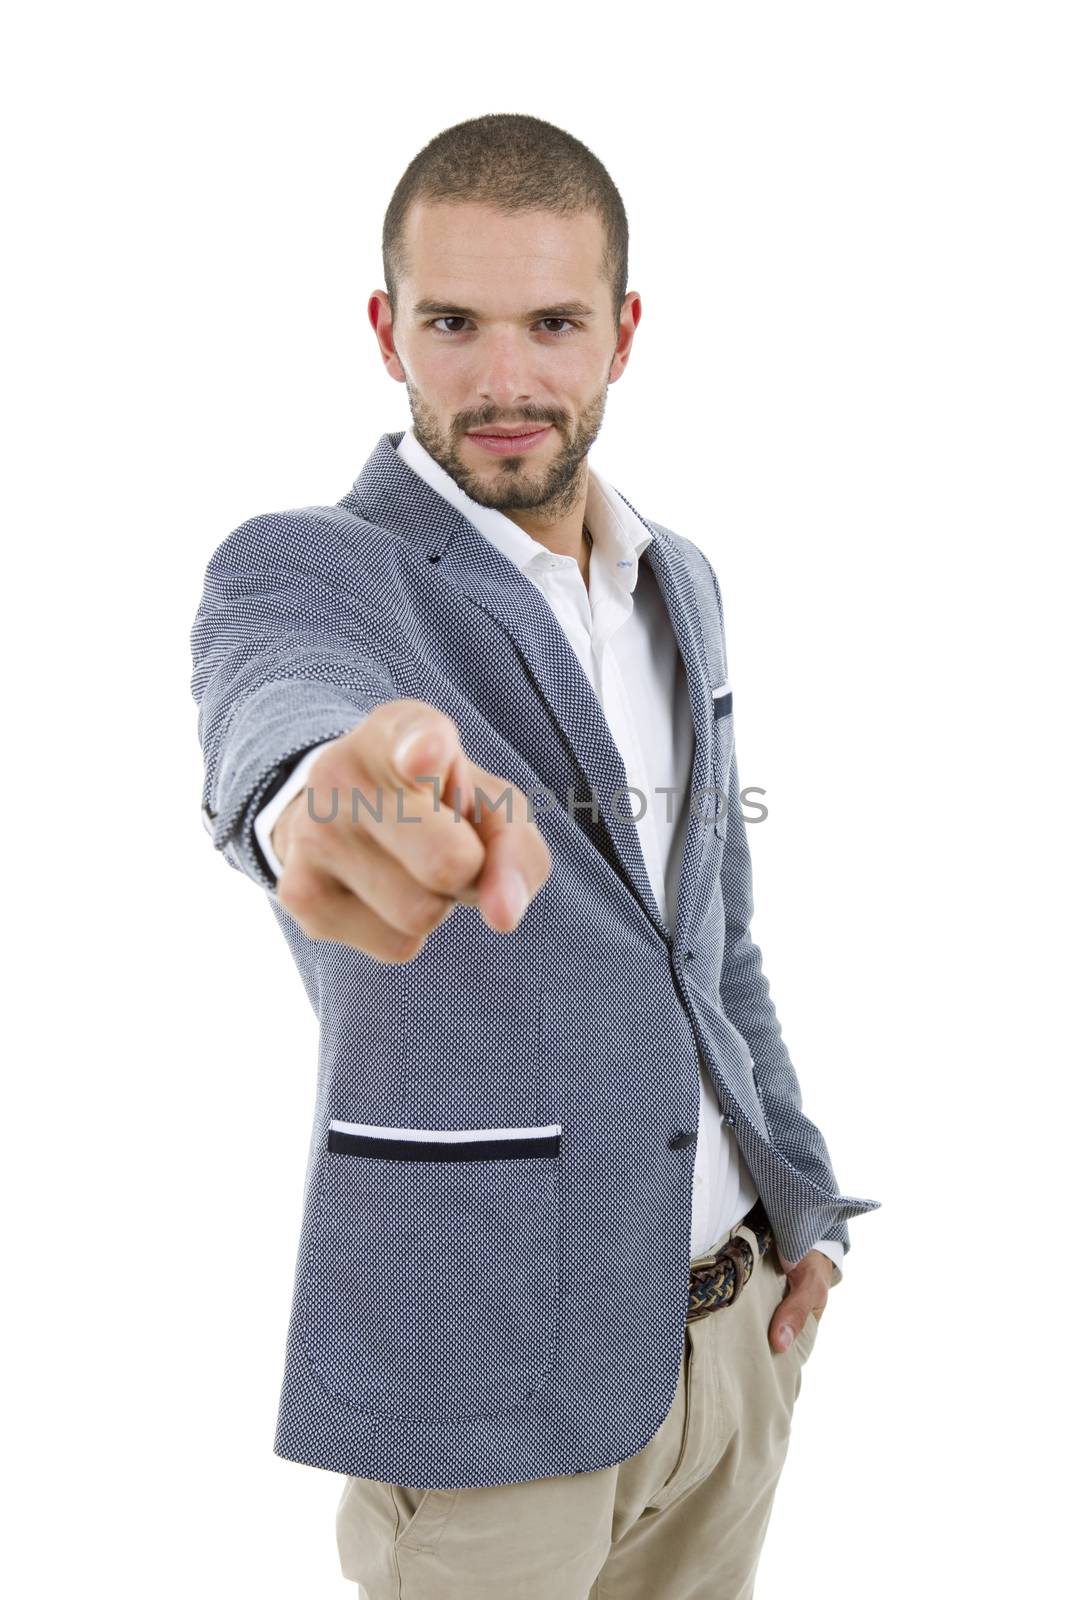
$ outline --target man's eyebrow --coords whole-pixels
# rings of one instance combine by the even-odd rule
[[[591,318],[596,314],[592,308],[579,301],[570,301],[535,309],[525,313],[520,320],[533,321],[549,318]],[[415,316],[456,316],[477,320],[480,314],[471,308],[425,299],[421,299],[413,307]]]

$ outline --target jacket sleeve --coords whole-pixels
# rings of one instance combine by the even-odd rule
[[[243,523],[220,544],[207,565],[202,597],[191,629],[192,695],[198,707],[198,733],[204,760],[201,818],[214,844],[229,864],[272,892],[277,881],[254,835],[254,818],[260,809],[280,788],[305,752],[354,728],[375,706],[395,697],[395,677],[383,640],[382,609],[376,621],[363,595],[373,592],[356,570],[345,570],[346,552],[335,562],[301,557],[323,547],[308,528],[308,512],[266,514]]]

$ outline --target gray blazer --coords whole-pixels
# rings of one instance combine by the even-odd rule
[[[338,503],[254,516],[232,532],[211,556],[191,638],[204,774],[202,817],[225,861],[270,892],[275,884],[253,834],[253,817],[309,747],[347,731],[380,702],[410,695],[448,712],[471,759],[513,784],[517,804],[535,797],[553,871],[513,934],[494,933],[474,908],[459,904],[411,962],[391,966],[337,942],[309,939],[272,894],[267,896],[320,1022],[321,1045],[287,1348],[274,1447],[278,1455],[338,1472],[420,1487],[489,1485],[601,1469],[639,1451],[663,1422],[673,1399],[685,1333],[700,1060],[705,1062],[785,1255],[796,1260],[821,1237],[849,1242],[847,1220],[881,1203],[840,1193],[822,1134],[807,1116],[751,932],[751,865],[739,795],[734,706],[728,680],[719,583],[694,543],[642,517],[653,537],[645,555],[662,590],[689,681],[695,738],[690,811],[673,933],[665,926],[645,870],[622,761],[594,691],[541,591],[395,453],[402,433],[384,433],[352,488]],[[261,1154],[243,1138],[238,1147],[258,1179]]]

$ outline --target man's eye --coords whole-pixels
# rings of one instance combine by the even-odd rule
[[[460,316],[443,316],[432,321],[429,325],[434,331],[440,333],[447,338],[461,330],[438,327],[439,323],[462,323],[470,320]],[[569,330],[574,328],[575,324],[564,318],[542,318],[541,322],[563,324]],[[569,336],[569,332],[557,331],[546,330],[551,338],[563,338]]]

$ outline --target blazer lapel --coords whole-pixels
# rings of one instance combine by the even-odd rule
[[[529,678],[552,717],[588,792],[575,794],[576,818],[619,872],[665,942],[671,938],[651,887],[630,802],[625,766],[598,699],[559,622],[539,589],[456,508],[439,495],[395,453],[403,433],[383,435],[349,494],[337,503],[374,523],[391,528],[425,549],[438,572],[503,629],[522,659]],[[647,552],[668,609],[685,664],[694,723],[693,783],[708,783],[708,705],[698,641],[685,610],[695,602],[681,556],[667,532],[642,520],[652,536]],[[679,937],[690,902],[704,835],[695,800],[690,811],[681,875],[675,937]],[[599,825],[579,803],[594,796],[599,802]],[[567,793],[556,793],[556,804],[568,805]]]

